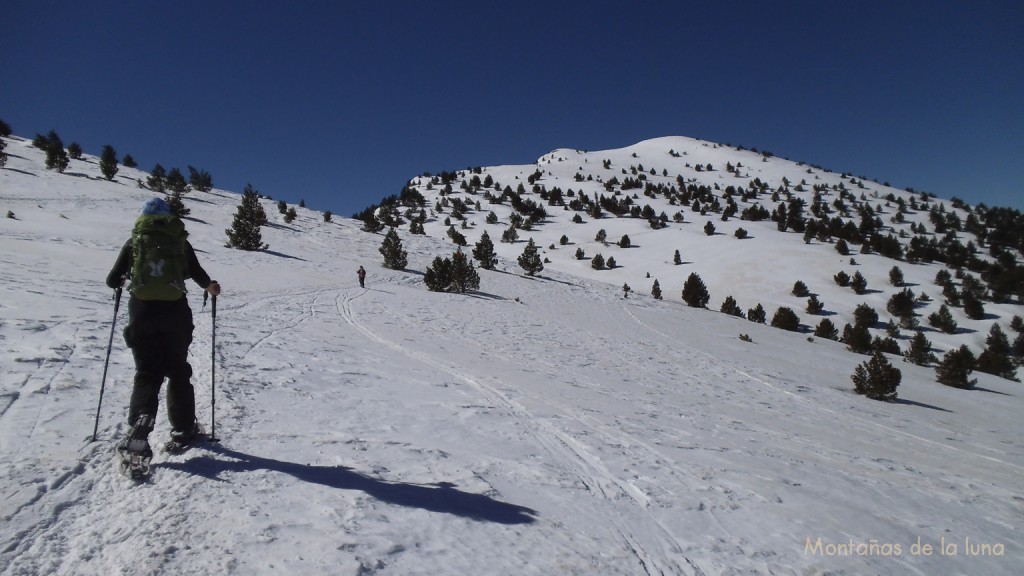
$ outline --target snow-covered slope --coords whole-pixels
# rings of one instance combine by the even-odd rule
[[[558,149],[539,157],[537,164],[490,167],[459,171],[447,195],[436,175],[413,178],[409,184],[427,200],[426,234],[449,242],[447,232],[451,224],[466,237],[470,250],[486,230],[499,254],[514,262],[530,237],[542,250],[547,268],[649,294],[655,278],[667,299],[679,299],[682,286],[691,273],[698,273],[710,292],[709,309],[718,310],[727,296],[733,296],[744,312],[760,303],[770,318],[783,305],[795,311],[809,332],[826,316],[840,329],[854,322],[853,312],[859,304],[867,304],[879,313],[880,322],[873,334],[885,336],[884,326],[893,317],[885,310],[890,297],[905,288],[930,297],[914,310],[939,355],[966,343],[977,355],[986,347],[986,338],[995,322],[1009,335],[1011,318],[1024,312],[1019,302],[986,303],[982,319],[970,319],[961,307],[950,309],[960,329],[953,335],[929,329],[927,318],[943,304],[942,289],[934,280],[944,264],[896,260],[874,253],[861,253],[861,245],[851,244],[849,257],[837,253],[834,239],[805,241],[803,233],[780,232],[774,220],[744,221],[739,214],[722,220],[726,193],[732,186],[739,211],[759,205],[770,213],[790,198],[803,200],[805,217],[810,218],[816,186],[828,217],[861,225],[860,206],[867,205],[882,224],[881,235],[893,235],[906,249],[913,235],[931,241],[943,238],[929,219],[933,207],[964,222],[970,213],[950,201],[887,186],[853,175],[837,173],[752,150],[744,150],[684,137],[663,137],[615,150],[585,151]],[[614,198],[667,217],[668,226],[653,230],[646,218],[616,217],[606,211],[597,219],[566,207],[549,205],[533,188],[560,189],[565,203],[581,196]],[[509,201],[491,203],[485,194],[501,196],[506,187],[514,192],[521,184],[525,198],[545,208],[548,216],[531,230],[519,230],[516,244],[499,242],[514,212]],[[644,185],[680,190],[680,179],[689,187],[706,187],[722,209],[703,213],[672,201],[662,192],[645,194]],[[826,306],[823,315],[806,313],[807,298],[792,295],[795,282],[802,281]],[[869,290],[859,296],[851,288],[838,286],[833,277],[840,272],[865,276]],[[616,259],[615,269],[594,270],[590,262],[596,254]],[[461,219],[451,217],[454,197],[471,206]],[[740,194],[756,181],[764,185],[765,192],[743,200]],[[904,273],[905,285],[892,286],[888,274],[895,265]],[[975,235],[962,231],[954,235],[963,246],[980,244]],[[494,185],[477,189],[461,186],[474,177]],[[641,188],[622,189],[627,178],[640,183]],[[906,330],[899,342],[905,351],[912,332]],[[977,248],[979,258],[992,261],[985,248]],[[624,234],[632,244],[624,249],[617,246]],[[741,228],[748,232],[747,239],[737,239],[734,233]],[[849,211],[846,215],[834,205],[840,199]],[[678,249],[683,263],[677,266],[672,259]],[[606,242],[595,241],[600,230],[605,230]],[[704,231],[708,222],[716,228],[712,236]],[[917,235],[911,228],[919,225],[928,231]],[[907,207],[897,222],[900,200]],[[485,222],[491,212],[498,218],[495,224]],[[619,182],[609,191],[605,185],[614,178]],[[577,259],[577,250],[582,249],[586,258]],[[570,243],[561,245],[563,234]]]
[[[481,289],[465,296],[427,292],[420,274],[435,256],[451,252],[449,240],[401,233],[411,263],[404,272],[381,268],[380,237],[360,230],[361,223],[304,210],[288,225],[268,199],[267,252],[246,253],[223,247],[240,196],[224,190],[189,194],[187,226],[205,269],[223,284],[212,351],[212,318],[195,289],[190,297],[196,325],[192,354],[200,418],[209,429],[213,391],[211,352],[216,358],[216,430],[222,441],[173,457],[158,456],[152,483],[135,487],[115,473],[113,446],[123,433],[133,362],[120,337],[126,307],[118,315],[97,441],[90,442],[114,307],[103,280],[147,193],[134,184],[143,174],[123,168],[113,183],[102,181],[94,158],[73,162],[65,175],[43,169],[42,154],[21,139],[7,139],[8,165],[0,171],[0,207],[16,218],[0,220],[0,520],[0,574],[869,574],[1017,574],[1024,560],[1019,529],[1024,521],[1024,458],[1021,385],[979,373],[975,391],[937,385],[933,370],[897,362],[904,375],[897,404],[871,401],[851,393],[850,373],[864,359],[833,343],[686,306],[677,298],[683,277],[635,263],[666,229],[633,238],[642,248],[614,251],[623,269],[597,272],[574,264],[567,246],[548,253],[552,264],[536,277],[525,277],[511,256],[494,271],[481,271]],[[726,235],[704,247],[680,242],[687,265],[673,267],[670,252],[656,256],[684,275],[699,265],[716,305],[731,290],[744,308],[767,302],[726,283],[729,268],[695,256],[721,247],[720,258],[742,257],[744,243]],[[811,275],[819,264],[794,259],[791,242],[743,265],[793,270],[817,293],[826,284]],[[644,272],[660,277],[666,300],[651,299]],[[551,166],[576,171],[578,162],[559,150]],[[886,269],[865,254],[860,269],[875,275]],[[759,243],[792,237],[751,228]],[[366,289],[359,288],[354,273],[360,264],[370,271]],[[573,240],[593,253],[593,231]],[[603,224],[614,241],[621,233],[611,219]],[[162,414],[154,438],[168,434]],[[932,270],[910,278],[924,286]],[[623,299],[624,280],[637,292]]]

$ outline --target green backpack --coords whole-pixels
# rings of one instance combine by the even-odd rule
[[[173,301],[179,299],[186,293],[185,284],[188,268],[186,254],[186,239],[188,235],[180,219],[172,215],[143,215],[138,218],[133,229],[132,238],[133,261],[131,271],[131,282],[128,289],[136,298],[143,300]]]

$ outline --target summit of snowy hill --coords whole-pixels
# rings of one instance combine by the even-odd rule
[[[1024,217],[1018,211],[978,206],[893,187],[850,174],[774,157],[770,152],[732,147],[685,137],[662,137],[614,150],[592,151],[557,149],[542,156],[533,165],[481,167],[412,178],[401,199],[392,199],[374,212],[381,222],[406,228],[420,223],[424,234],[451,242],[461,236],[471,249],[487,231],[499,255],[514,262],[530,238],[542,249],[546,269],[633,289],[636,294],[650,294],[655,279],[667,298],[676,298],[690,274],[698,274],[711,294],[707,307],[717,311],[729,296],[744,313],[760,305],[770,318],[782,306],[796,312],[803,332],[812,332],[825,319],[839,329],[856,324],[855,310],[867,305],[879,316],[870,333],[883,338],[890,323],[904,329],[891,344],[905,350],[915,330],[924,331],[939,353],[966,345],[976,354],[982,353],[994,324],[1011,337],[1023,311],[1024,293]],[[898,292],[912,296],[913,311],[893,309],[889,302]],[[945,309],[956,325],[950,330],[929,321]],[[867,284],[857,289],[839,279],[859,274]],[[596,257],[614,260],[614,266],[594,266]],[[810,309],[809,295],[815,296],[820,310]],[[799,281],[807,292],[793,291]]]
[[[92,155],[72,160],[63,173],[45,168],[45,152],[16,137],[4,139],[7,162],[0,170],[0,259],[0,502],[2,575],[217,574],[434,575],[1017,574],[1024,561],[1020,530],[1024,520],[1024,390],[1018,382],[974,370],[968,390],[939,384],[934,367],[886,356],[902,375],[896,402],[875,401],[854,393],[851,374],[871,357],[811,332],[823,317],[842,329],[864,302],[880,314],[870,334],[884,337],[889,298],[905,288],[915,292],[914,312],[938,356],[964,343],[980,353],[993,323],[1013,339],[1021,294],[986,292],[980,320],[951,305],[959,329],[948,335],[927,325],[946,297],[934,281],[955,240],[964,247],[964,273],[949,280],[960,295],[993,277],[992,266],[1019,260],[1019,247],[990,248],[994,229],[969,253],[968,219],[983,221],[989,212],[746,150],[680,137],[662,138],[607,152],[555,149],[530,166],[500,166],[413,177],[400,198],[366,213],[393,224],[409,262],[401,269],[385,268],[380,250],[387,231],[367,232],[367,223],[296,207],[290,220],[269,197],[260,200],[269,221],[260,228],[265,250],[229,249],[227,234],[243,197],[221,188],[184,194],[185,224],[202,266],[223,286],[215,319],[193,284],[188,296],[196,324],[190,354],[201,425],[219,436],[180,455],[157,454],[151,481],[137,486],[117,473],[113,447],[123,436],[135,363],[123,340],[127,294],[117,307],[104,281],[151,191],[140,186],[148,174],[124,167],[109,181]],[[912,263],[852,247],[850,256],[836,252],[837,233],[808,239],[768,218],[742,220],[741,211],[798,205],[811,215],[817,185],[822,214],[909,245],[911,235],[934,238],[936,250]],[[478,268],[480,288],[462,293],[429,292],[424,277],[436,258],[453,255],[453,229],[466,237],[466,254],[487,230],[499,255],[495,269]],[[793,332],[717,311],[728,295],[743,309],[791,307],[804,327]],[[685,305],[680,291],[691,274],[700,275],[711,295],[706,310]],[[531,237],[541,250],[545,268],[530,276],[516,262]],[[798,280],[825,305],[820,315],[804,312],[808,297],[791,294]],[[840,270],[868,279],[861,295],[832,280]],[[163,398],[153,441],[169,434]],[[612,269],[592,266],[598,252],[617,263]],[[903,269],[902,287],[888,281],[893,266]],[[906,348],[913,328],[891,337]],[[355,278],[360,265],[368,271],[364,289]],[[650,295],[657,279],[664,299]],[[500,242],[510,228],[519,239]]]

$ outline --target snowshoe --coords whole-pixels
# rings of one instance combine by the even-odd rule
[[[184,431],[175,430],[171,432],[171,438],[163,447],[164,452],[170,454],[179,454],[188,450],[194,443],[202,438],[206,434],[197,421],[190,430]]]
[[[119,461],[119,472],[126,477],[136,481],[143,481],[151,475],[151,461],[153,454],[148,441],[148,435],[153,426],[154,418],[149,415],[140,415],[129,431],[127,436],[117,445],[116,450]]]

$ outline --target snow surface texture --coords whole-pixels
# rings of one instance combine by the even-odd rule
[[[852,393],[851,372],[865,359],[839,344],[684,305],[678,297],[685,274],[697,270],[709,285],[715,310],[730,286],[743,309],[755,305],[757,293],[740,294],[743,273],[767,278],[760,270],[793,271],[804,279],[836,313],[847,314],[861,299],[841,305],[810,272],[836,273],[840,257],[827,249],[801,252],[790,236],[748,226],[757,240],[703,239],[697,223],[693,242],[714,241],[723,253],[685,243],[663,231],[637,236],[623,263],[648,250],[667,262],[679,247],[686,261],[676,278],[661,277],[665,301],[651,299],[643,268],[598,272],[573,262],[574,246],[561,248],[538,277],[525,277],[513,258],[524,244],[495,246],[509,253],[495,271],[481,271],[481,289],[465,296],[427,292],[421,274],[435,256],[451,254],[450,241],[401,233],[410,261],[405,272],[381,268],[380,236],[362,232],[361,223],[302,209],[289,225],[267,199],[266,252],[247,253],[223,247],[240,196],[231,192],[189,193],[187,226],[204,267],[225,289],[217,304],[217,348],[211,352],[211,316],[197,287],[189,295],[197,323],[191,353],[200,419],[211,427],[211,353],[216,356],[216,442],[177,456],[156,455],[152,482],[136,486],[116,473],[113,445],[122,437],[134,363],[119,334],[127,315],[121,302],[96,443],[91,438],[114,306],[104,278],[148,193],[134,183],[146,174],[123,167],[113,183],[101,179],[95,157],[73,162],[64,175],[44,170],[42,153],[19,138],[6,139],[10,158],[0,173],[1,208],[16,215],[0,224],[0,491],[0,574],[397,574],[1018,574],[1024,561],[1019,528],[1024,520],[1024,458],[1021,384],[979,373],[975,391],[937,385],[933,370],[894,361],[904,375],[897,403],[875,402]],[[861,273],[879,283],[895,261],[859,255]],[[903,267],[909,281],[928,287],[938,266]],[[779,303],[801,307],[761,286],[768,317]],[[769,248],[738,270],[733,260],[755,245]],[[161,441],[169,432],[162,413],[152,439]],[[361,264],[368,270],[367,287],[360,289],[354,272]],[[616,242],[621,220],[601,222]],[[1004,323],[1013,312],[990,308]],[[636,292],[623,299],[624,277]]]

